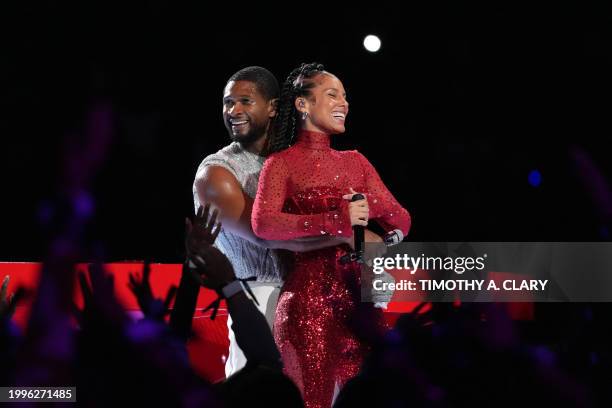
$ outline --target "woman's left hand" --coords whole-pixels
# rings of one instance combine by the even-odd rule
[[[354,201],[350,201],[355,194],[360,194],[351,187],[350,192],[352,193],[343,195],[343,199],[349,200],[349,212],[351,219],[351,225],[360,225],[367,226],[368,219],[369,213],[369,208],[366,195],[362,194],[365,198]]]

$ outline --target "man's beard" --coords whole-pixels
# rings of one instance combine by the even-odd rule
[[[251,145],[262,137],[266,132],[267,125],[257,124],[253,122],[250,122],[250,128],[248,133],[244,135],[234,135],[231,129],[231,124],[228,129],[229,135],[231,140],[239,143],[245,147],[247,147]]]

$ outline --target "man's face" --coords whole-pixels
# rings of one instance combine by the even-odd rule
[[[225,87],[223,97],[223,116],[225,125],[228,130],[231,139],[246,145],[251,144],[265,135],[269,125],[271,118],[275,116],[275,111],[273,101],[266,101],[257,88],[255,83],[248,81],[229,81]]]

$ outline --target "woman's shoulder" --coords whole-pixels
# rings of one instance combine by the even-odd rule
[[[348,159],[361,161],[365,159],[365,156],[357,150],[334,150],[335,153],[341,157]]]
[[[268,154],[268,159],[275,160],[283,160],[290,161],[300,157],[304,155],[304,151],[299,146],[293,145],[287,148],[280,151],[275,152]]]
[[[276,167],[280,167],[278,166],[284,167],[287,163],[291,162],[291,147],[280,151],[274,152],[267,155],[263,166],[272,167],[270,166]]]

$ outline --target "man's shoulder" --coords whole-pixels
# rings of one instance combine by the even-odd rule
[[[208,195],[211,202],[215,202],[224,197],[232,196],[239,193],[242,189],[237,175],[230,163],[223,161],[217,161],[211,160],[201,164],[196,174],[193,185],[193,191],[195,202],[195,208],[199,207],[199,198],[201,194]]]
[[[240,146],[236,143],[232,143],[226,146],[225,146],[216,152],[208,155],[202,160],[201,164],[205,165],[210,162],[217,161],[229,161],[240,152]]]
[[[209,167],[214,166],[221,167],[231,172],[236,179],[237,177],[234,160],[233,159],[239,152],[239,147],[236,143],[232,143],[213,153],[208,155],[203,159],[198,167],[196,174],[196,179],[200,177],[209,170]]]

